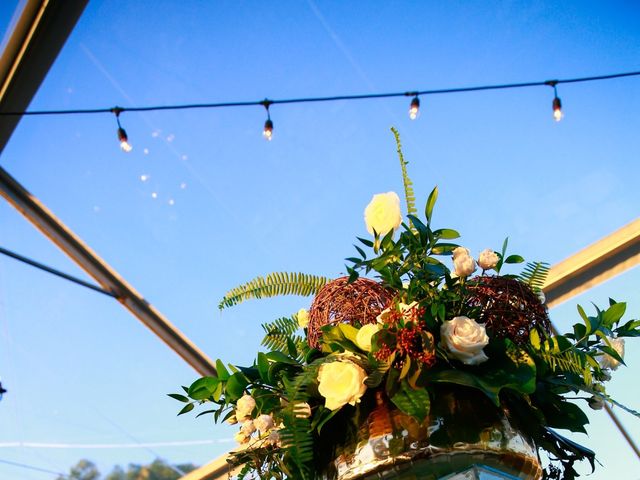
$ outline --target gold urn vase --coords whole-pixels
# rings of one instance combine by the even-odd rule
[[[376,392],[374,405],[357,419],[353,435],[343,443],[335,445],[333,459],[324,472],[325,480],[371,480],[375,479],[404,480],[484,480],[505,479],[538,480],[543,476],[535,445],[508,420],[506,412],[497,408],[480,392],[467,388],[444,388],[439,390],[432,402],[429,416],[421,423],[397,409],[381,392]]]

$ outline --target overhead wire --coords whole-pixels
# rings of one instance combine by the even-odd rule
[[[114,114],[126,112],[140,112],[178,110],[226,108],[273,105],[343,101],[405,97],[462,93],[482,91],[526,88],[588,82],[601,81],[634,76],[640,76],[640,71],[625,72],[583,77],[522,82],[472,86],[466,87],[452,87],[437,89],[410,90],[401,92],[355,94],[349,94],[330,96],[317,96],[279,99],[268,99],[249,101],[211,102],[180,104],[119,107],[121,106],[77,109],[64,109],[13,111],[0,112],[0,116],[31,116],[64,115],[99,114],[107,113]]]

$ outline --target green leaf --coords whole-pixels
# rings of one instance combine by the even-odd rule
[[[426,389],[416,389],[411,388],[406,381],[403,381],[400,389],[391,397],[391,401],[403,412],[415,418],[421,422],[428,416],[430,409],[430,398]]]
[[[511,264],[515,264],[524,262],[525,260],[522,256],[513,254],[507,257],[504,261],[504,263]]]
[[[623,302],[612,304],[602,315],[603,325],[608,328],[612,328],[614,324],[620,321],[626,310],[626,304],[627,303]]]
[[[181,402],[187,403],[189,400],[188,398],[182,395],[178,394],[166,394],[170,397]]]
[[[366,246],[372,248],[374,245],[375,244],[371,241],[367,239],[359,238],[361,237],[356,237],[358,240]]]
[[[216,361],[216,369],[217,375],[220,380],[224,381],[228,379],[230,375],[223,362],[219,359],[217,360]]]
[[[189,412],[194,409],[194,405],[193,403],[189,403],[183,407],[177,415],[179,416]]]
[[[432,191],[429,196],[425,208],[425,216],[427,220],[427,224],[431,222],[432,215],[435,204],[437,200],[438,194],[438,187],[436,186]]]
[[[460,233],[455,230],[451,229],[438,229],[433,232],[434,236],[444,239],[455,239],[460,237]]]
[[[442,383],[453,383],[478,389],[482,391],[493,401],[496,406],[500,406],[499,393],[504,388],[508,388],[524,394],[532,394],[536,389],[536,373],[535,362],[526,352],[507,340],[503,340],[502,345],[497,348],[487,349],[488,361],[480,365],[476,373],[472,373],[468,371],[450,369],[431,373],[427,381]]]
[[[230,376],[226,386],[226,393],[230,401],[234,401],[240,398],[244,395],[248,382],[246,378],[242,373],[238,372]]]
[[[194,382],[188,389],[188,394],[191,398],[198,399],[203,399],[208,397],[215,389],[219,382],[218,378],[212,377],[202,377]],[[207,392],[208,394],[201,398],[195,398],[194,394],[199,391],[202,392]]]

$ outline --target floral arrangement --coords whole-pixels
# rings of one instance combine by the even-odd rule
[[[580,320],[569,333],[559,334],[552,329],[541,289],[549,266],[540,262],[528,263],[520,275],[502,274],[503,266],[525,262],[519,255],[507,255],[507,240],[499,251],[488,248],[475,258],[468,249],[451,242],[460,236],[454,229],[431,227],[438,191],[436,187],[427,199],[423,218],[419,218],[398,135],[394,129],[402,171],[407,214],[403,223],[399,197],[394,191],[375,195],[363,213],[371,239],[358,238],[357,256],[348,259],[347,276],[334,280],[312,275],[279,273],[256,279],[230,291],[220,302],[221,309],[249,299],[286,294],[315,295],[311,308],[263,325],[265,352],[260,352],[251,367],[228,366],[217,360],[217,375],[198,379],[181,394],[169,394],[185,404],[180,415],[201,405],[212,406],[199,414],[212,414],[215,421],[239,425],[235,438],[242,447],[231,454],[231,463],[244,466],[239,477],[316,479],[336,453],[332,447],[358,429],[361,420],[382,397],[420,425],[428,420],[431,406],[446,388],[454,388],[459,396],[475,390],[497,409],[509,416],[547,457],[543,479],[575,479],[574,461],[587,459],[594,467],[594,453],[556,433],[555,428],[584,433],[588,419],[575,400],[584,400],[591,409],[601,409],[607,402],[620,405],[608,396],[604,387],[612,371],[624,362],[624,338],[640,336],[640,320],[622,321],[626,304],[613,301],[590,316],[579,306]],[[637,412],[620,406],[638,417]]]

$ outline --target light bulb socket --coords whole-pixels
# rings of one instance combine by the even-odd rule
[[[560,111],[562,108],[562,104],[560,98],[556,96],[553,100],[552,107],[553,111]]]
[[[417,96],[413,98],[410,105],[410,109],[415,110],[413,109],[418,110],[420,106],[420,101],[418,97]]]
[[[119,127],[117,133],[119,142],[128,142],[128,137],[126,131],[121,127]]]

